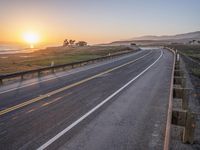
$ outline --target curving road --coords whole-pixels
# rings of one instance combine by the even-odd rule
[[[142,51],[115,59],[75,69],[71,71],[53,75],[39,79],[35,79],[3,87],[0,90],[0,149],[48,149],[91,150],[114,149],[112,150],[137,149],[162,149],[163,145],[167,113],[168,101],[173,59],[173,54],[166,50],[160,48],[155,50],[148,50]]]

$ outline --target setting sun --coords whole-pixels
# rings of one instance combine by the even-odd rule
[[[33,45],[39,42],[39,35],[37,33],[31,32],[27,32],[23,34],[23,37],[25,41],[29,44],[30,44],[30,48],[31,48],[35,47]]]

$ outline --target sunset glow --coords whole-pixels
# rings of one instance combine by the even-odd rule
[[[129,39],[140,36],[147,35],[170,35],[183,33],[200,30],[199,23],[200,25],[200,20],[198,16],[200,8],[200,1],[194,0],[189,1],[187,0],[180,1],[176,0],[165,1],[157,0],[153,2],[146,0],[137,1],[135,0],[126,0],[122,3],[121,1],[111,0],[107,1],[107,0],[98,1],[90,0],[81,1],[51,0],[50,2],[33,0],[0,0],[0,18],[1,22],[0,35],[0,41],[6,42],[31,43],[36,43],[61,44],[65,38],[77,39],[76,41],[84,40],[92,44],[105,43],[123,39]],[[35,38],[35,33],[32,35],[25,36],[25,40],[20,36],[27,31],[33,31],[39,34],[40,39],[38,39],[38,34]]]
[[[29,45],[30,43],[30,48],[34,48],[34,44],[37,44],[39,41],[39,35],[37,33],[33,32],[27,32],[23,34],[23,37],[24,41],[28,43]]]
[[[24,33],[23,38],[24,36],[24,39],[27,43],[34,44],[38,42],[39,41],[39,37],[38,34],[31,32],[26,32],[28,33]]]

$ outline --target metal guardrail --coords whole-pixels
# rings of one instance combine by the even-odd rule
[[[198,115],[190,111],[188,107],[188,103],[190,91],[190,89],[186,88],[185,89],[186,82],[185,84],[186,78],[184,77],[184,73],[180,68],[180,57],[176,50],[169,48],[165,48],[167,49],[174,53],[174,59],[172,75],[170,89],[170,94],[167,121],[165,136],[164,146],[163,150],[169,150],[170,148],[170,136],[171,124],[173,124],[179,126],[184,127],[184,129],[182,137],[182,142],[184,143],[188,143],[192,144],[194,141],[194,135],[196,124],[196,116]],[[181,101],[181,108],[175,109],[173,109],[172,104],[174,99]]]
[[[174,51],[174,50],[167,47],[163,47],[166,49],[172,52],[174,57],[173,60],[173,65],[171,77],[170,90],[169,101],[167,115],[167,120],[165,132],[165,136],[163,150],[169,150],[170,148],[169,149],[170,145],[170,136],[171,128],[172,112],[173,97],[173,93],[174,77],[175,64],[176,58],[176,51]]]
[[[186,78],[184,76],[184,72],[181,70],[180,65],[180,60],[176,60],[175,69],[176,72],[174,74],[176,78],[177,79],[180,79],[178,80],[176,80],[175,85],[174,83],[173,94],[174,100],[181,102],[181,107],[176,107],[178,108],[173,109],[172,116],[172,124],[175,124],[173,125],[184,127],[183,133],[182,136],[182,142],[185,143],[193,144],[194,142],[194,135],[196,124],[196,114],[192,112],[189,108],[189,95],[191,94],[191,90],[193,89],[186,88],[186,84],[184,83],[186,80]],[[179,55],[178,53],[177,55]]]
[[[16,73],[6,74],[0,75],[0,84],[1,86],[3,84],[3,80],[8,79],[19,77],[21,77],[21,79],[23,79],[25,75],[29,74],[33,74],[37,73],[39,78],[40,75],[41,77],[42,72],[47,71],[51,71],[53,74],[56,69],[61,69],[61,67],[64,71],[66,67],[69,67],[74,68],[74,66],[79,65],[81,66],[82,64],[86,65],[84,64],[92,63],[97,61],[101,61],[106,59],[110,59],[116,57],[124,55],[135,52],[135,49],[134,51],[130,51],[128,52],[115,54],[107,56],[100,57],[93,59],[86,60],[72,63],[58,65],[46,67],[41,68],[32,70],[17,72]]]

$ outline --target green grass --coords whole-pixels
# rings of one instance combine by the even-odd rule
[[[81,55],[77,54],[75,55],[68,55],[52,57],[53,58],[48,58],[44,59],[40,58],[36,60],[27,60],[22,63],[25,65],[29,65],[33,66],[34,65],[39,66],[43,67],[41,66],[50,66],[51,62],[53,61],[55,65],[70,63],[80,61],[96,58],[101,56],[99,55]]]
[[[200,78],[200,69],[198,68],[191,68],[192,74]]]
[[[200,45],[188,45],[181,44],[177,45],[168,45],[171,47],[176,49],[186,55],[192,58],[193,59],[200,61]]]
[[[0,56],[1,57],[9,57],[7,58],[0,58],[0,74],[11,73],[17,72],[19,71],[23,71],[45,67],[50,66],[52,61],[54,61],[54,64],[57,65],[75,62],[91,59],[98,58],[98,57],[107,56],[109,53],[112,54],[124,52],[132,50],[128,47],[124,46],[88,46],[84,47],[59,47],[49,48],[42,50],[37,51],[32,53],[24,54],[1,55]],[[21,57],[23,56],[29,56],[27,57]]]
[[[178,45],[168,45],[168,46],[176,49],[180,52],[181,52],[187,56],[188,56],[194,60],[199,61],[200,63],[200,45],[188,45],[180,44]],[[200,79],[200,67],[198,68],[197,68],[193,65],[189,63],[187,64],[189,67],[189,68],[194,76],[199,77]]]
[[[189,56],[197,57],[198,56],[199,58],[200,54],[200,45],[190,45],[179,44],[175,45],[167,45],[173,48],[177,49],[183,53]]]

